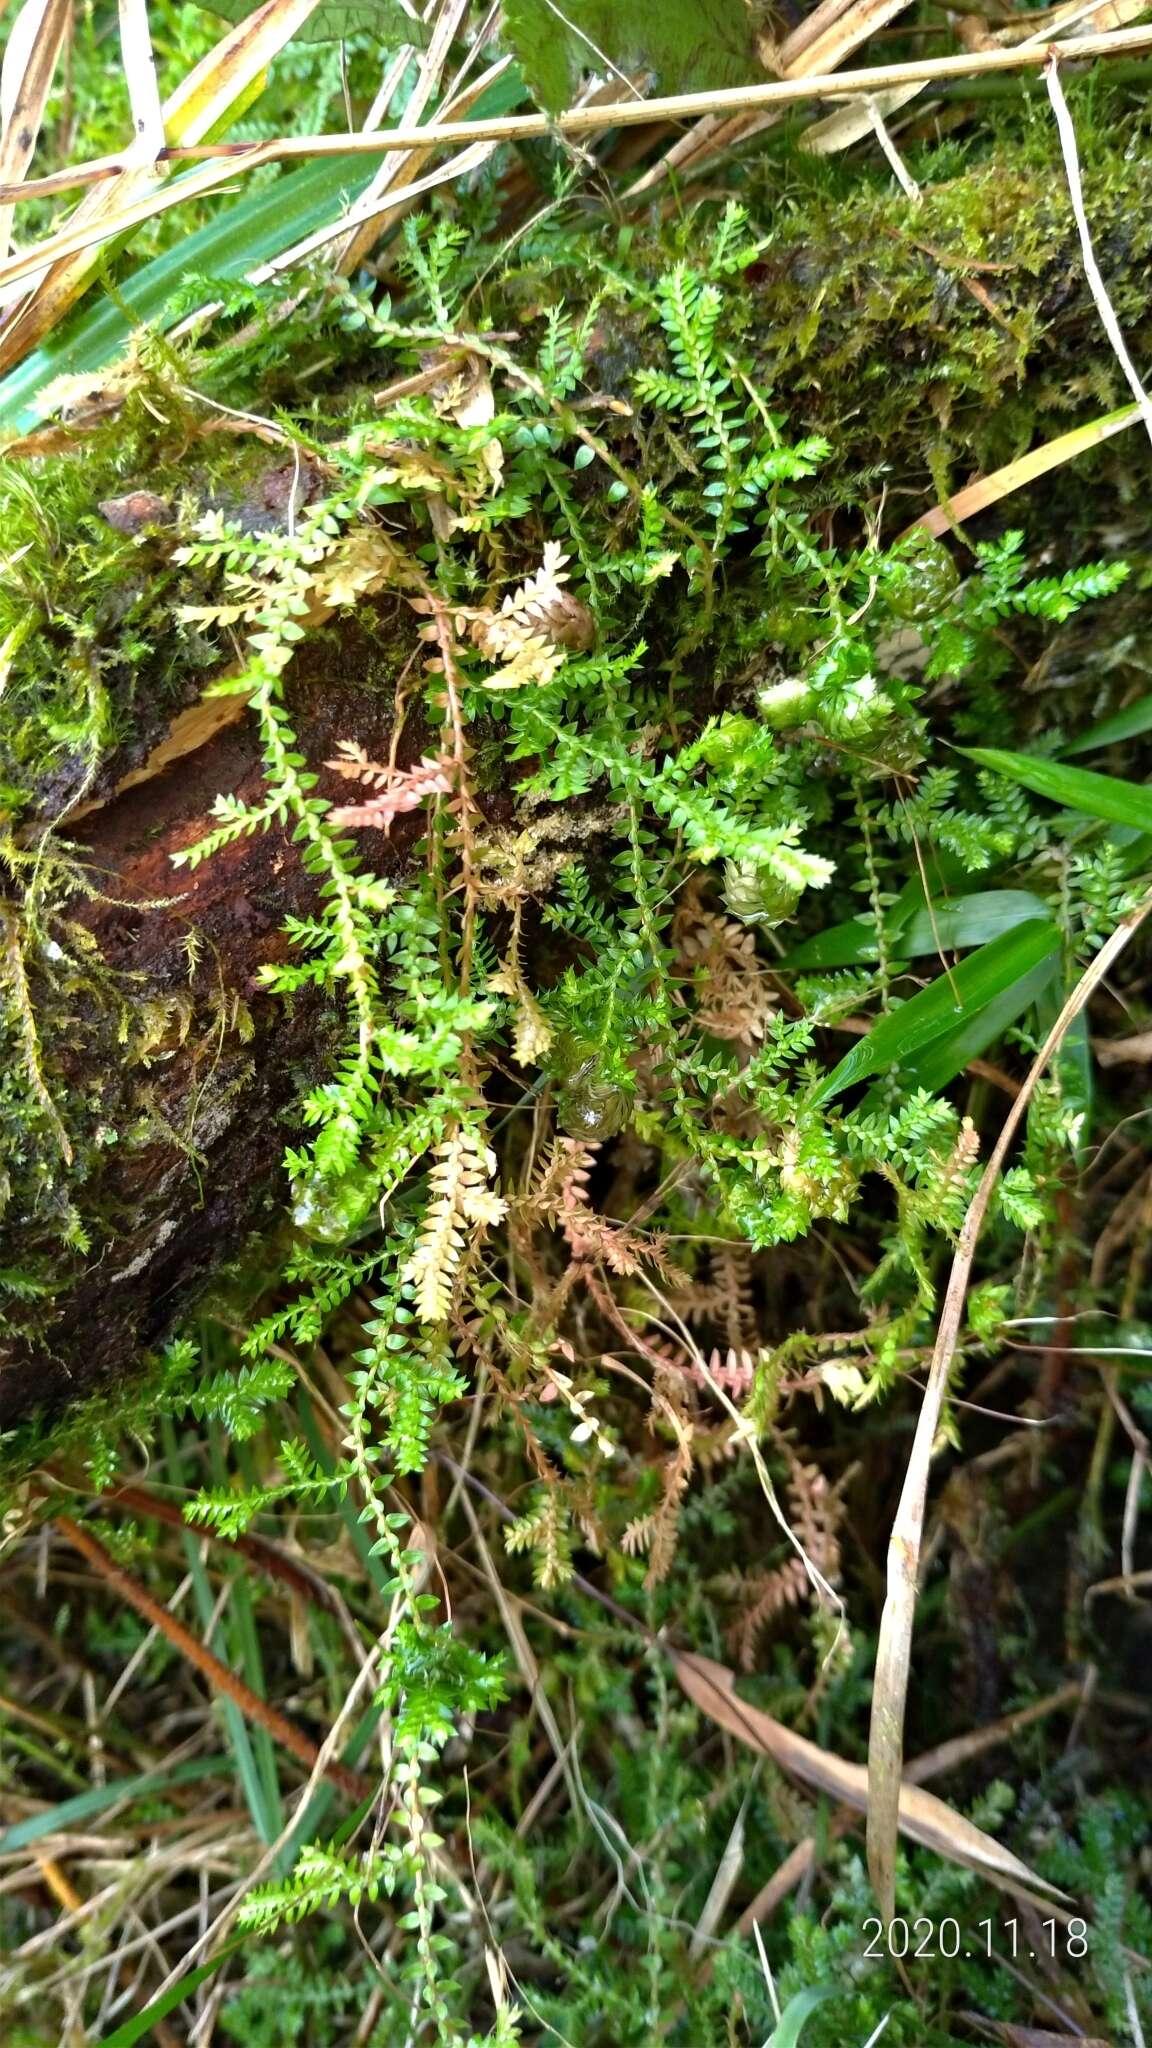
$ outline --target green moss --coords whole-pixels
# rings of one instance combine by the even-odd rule
[[[558,395],[552,420],[511,423],[506,439],[531,487],[510,486],[457,575],[457,600],[478,600],[559,529],[618,646],[642,628],[656,649],[646,677],[630,683],[632,712],[688,730],[713,708],[718,678],[806,660],[823,633],[834,551],[859,545],[882,498],[891,532],[938,493],[1120,398],[1120,379],[1085,283],[1055,139],[1040,115],[1001,114],[965,163],[954,145],[910,153],[925,196],[914,212],[886,178],[785,152],[745,169],[745,196],[760,248],[725,299],[717,340],[746,428],[802,449],[803,502],[782,498],[770,547],[733,503],[722,575],[692,593],[639,575],[613,616],[609,572],[665,506],[681,524],[668,538],[691,565],[694,528],[716,510],[706,445],[696,446],[692,412],[633,404],[637,378],[667,359],[659,284],[675,258],[722,235],[714,203],[687,195],[675,217],[611,237],[562,207],[517,245],[506,273],[490,277],[489,246],[443,231],[443,274],[477,326],[517,336],[509,351]],[[196,514],[213,505],[246,526],[276,525],[261,485],[282,454],[247,432],[209,431],[196,393],[284,420],[319,475],[326,454],[372,416],[371,390],[419,358],[353,291],[325,285],[281,319],[275,295],[239,290],[207,347],[185,355],[146,341],[107,422],[78,437],[75,449],[0,467],[0,513],[10,554],[0,598],[0,640],[8,670],[0,727],[0,796],[7,835],[0,1126],[11,1215],[23,1217],[14,1277],[29,1320],[93,1239],[128,1222],[106,1206],[107,1157],[155,1143],[159,1128],[146,1062],[179,1054],[227,1090],[245,1071],[234,1019],[223,1025],[211,969],[131,988],[95,956],[68,904],[76,877],[50,832],[77,803],[106,797],[235,651],[225,628],[184,622],[182,605],[210,606],[220,591],[212,568],[173,559]],[[1152,196],[1144,114],[1094,108],[1079,94],[1085,185],[1101,262],[1136,355],[1147,352]],[[310,635],[293,671],[390,701],[413,642],[407,613],[401,633],[329,627]],[[649,507],[572,458],[562,306],[577,325],[597,289],[586,338],[588,387],[632,407],[595,414],[597,431],[622,472],[647,487]],[[1063,538],[1064,563],[1096,543],[1101,485],[1113,505],[1117,470],[1147,459],[1127,445],[1077,465],[1074,531]],[[142,488],[165,500],[172,517],[125,535],[98,506]],[[524,712],[514,737],[518,757],[547,756],[551,740]],[[820,829],[834,804],[823,761],[803,795]],[[498,791],[505,757],[478,713],[480,759]],[[579,796],[590,773],[586,762],[554,788]],[[165,1139],[195,1161],[195,1133],[168,1130]],[[73,1078],[95,1063],[108,1080],[94,1092]],[[445,560],[442,538],[426,534],[423,561]],[[496,350],[498,403],[515,402]],[[411,243],[408,283],[429,263]],[[1137,559],[1148,539],[1137,530],[1125,542]],[[675,707],[654,676],[674,677]],[[231,1065],[212,1067],[223,1035]]]

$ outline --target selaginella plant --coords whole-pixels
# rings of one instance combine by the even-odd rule
[[[692,1474],[724,1430],[771,1445],[784,1385],[851,1405],[875,1401],[924,1339],[935,1297],[933,1246],[956,1232],[978,1169],[979,1136],[944,1090],[1000,1036],[1058,1001],[1070,964],[1132,900],[1134,858],[1097,826],[1070,864],[1046,817],[1011,780],[940,747],[925,695],[954,705],[956,738],[986,737],[1010,652],[1004,622],[1056,623],[1120,585],[1123,563],[1032,578],[1019,534],[980,548],[963,574],[952,549],[921,534],[883,547],[867,517],[840,543],[805,497],[833,453],[822,437],[792,434],[741,318],[740,278],[760,249],[739,206],[730,205],[696,257],[530,236],[504,292],[548,291],[515,343],[475,314],[459,234],[444,223],[408,227],[406,296],[395,306],[341,287],[334,317],[349,337],[386,355],[393,381],[323,442],[293,429],[325,488],[279,533],[208,513],[177,559],[211,594],[183,611],[186,630],[240,636],[244,657],[216,690],[243,693],[260,733],[266,782],[256,802],[221,795],[212,832],[178,858],[192,868],[242,836],[284,825],[315,884],[315,909],[291,921],[292,961],[264,969],[264,987],[288,1002],[318,991],[343,1019],[339,1056],[307,1094],[285,1164],[296,1236],[275,1303],[243,1340],[253,1409],[284,1394],[283,1346],[310,1347],[345,1303],[368,1300],[335,1476],[302,1441],[283,1446],[283,1484],[203,1492],[191,1517],[234,1536],[287,1491],[312,1499],[353,1481],[394,1602],[384,1644],[398,1831],[359,1858],[314,1845],[244,1908],[253,1928],[398,1886],[410,1896],[415,1996],[452,2039],[427,1774],[454,1721],[496,1697],[499,1677],[430,1617],[424,1559],[388,1486],[425,1465],[436,1416],[479,1369],[518,1428],[535,1489],[507,1535],[550,1587],[571,1573],[573,1542],[616,1546],[655,1587],[669,1571]],[[349,785],[347,802],[329,804],[292,726],[291,663],[312,616],[367,604],[383,592],[408,607],[414,650],[388,760],[374,760],[351,729],[329,764]],[[874,1185],[885,1189],[892,1221],[852,1336],[765,1342],[753,1297],[750,1257],[849,1214]],[[746,1650],[768,1613],[836,1577],[835,1507],[783,1437],[774,1439],[821,1556],[787,1559],[739,1597]],[[1046,1185],[1077,1138],[1082,1110],[1061,1075],[1041,1089],[1026,1157],[1003,1184],[1002,1226],[1046,1229]],[[663,1460],[625,1516],[612,1467],[632,1464],[610,1379],[618,1352],[642,1363]],[[647,1150],[650,1195],[628,1221],[603,1204],[603,1164],[622,1131]],[[363,848],[403,816],[424,832],[408,879],[383,878]],[[884,1024],[829,1077],[816,1035],[846,1030],[874,1003]],[[10,1016],[32,1096],[41,1086],[18,978],[9,980]],[[937,953],[946,972],[909,1004],[902,974]],[[807,906],[856,893],[863,907],[841,924]],[[604,388],[606,358],[638,350],[644,366]],[[403,724],[416,699],[430,739],[413,759]],[[596,1316],[604,1355],[590,1364],[573,1339]],[[564,286],[577,260],[594,273],[573,313]]]
[[[500,1675],[441,1621],[397,1481],[424,1469],[437,1416],[480,1372],[518,1436],[531,1484],[506,1538],[550,1588],[570,1578],[576,1544],[609,1550],[651,1595],[668,1576],[694,1473],[737,1445],[776,1460],[807,1541],[736,1592],[735,1639],[748,1657],[769,1614],[810,1603],[819,1652],[844,1656],[834,1619],[839,1503],[778,1426],[784,1395],[860,1407],[879,1398],[925,1344],[936,1296],[936,1250],[957,1231],[979,1169],[979,1133],[946,1090],[1012,1028],[1031,1041],[1081,959],[1133,901],[1143,850],[1086,817],[1076,855],[1016,779],[940,742],[1013,738],[997,687],[1015,657],[1008,625],[1037,635],[1123,583],[1123,562],[1034,577],[1019,533],[978,548],[970,561],[922,533],[882,545],[876,506],[816,516],[829,439],[791,431],[742,310],[741,280],[762,246],[733,204],[702,238],[611,248],[560,228],[528,234],[498,292],[527,311],[515,333],[491,315],[452,225],[409,224],[402,298],[326,286],[318,312],[360,356],[377,350],[389,379],[324,436],[294,420],[285,429],[324,487],[276,532],[211,511],[175,558],[200,593],[180,614],[187,633],[231,636],[243,654],[214,692],[242,694],[260,735],[265,785],[256,801],[221,795],[212,832],[177,857],[190,870],[244,836],[283,826],[314,885],[314,908],[290,921],[291,959],[263,969],[263,987],[288,1004],[318,995],[340,1023],[332,1069],[305,1092],[284,1167],[294,1238],[272,1303],[243,1338],[244,1376],[196,1388],[193,1401],[241,1434],[288,1391],[292,1366],[342,1313],[361,1327],[335,1473],[310,1441],[287,1437],[276,1482],[203,1490],[189,1519],[234,1537],[286,1496],[310,1503],[352,1486],[392,1607],[380,1647],[394,1794],[387,1827],[364,1856],[315,1841],[244,1906],[245,1924],[265,1931],[318,1907],[399,1891],[410,1904],[412,1998],[449,2040],[459,2038],[438,1905],[443,1896],[430,1776],[456,1721],[498,1698]],[[349,729],[328,764],[348,787],[330,804],[292,723],[292,660],[313,621],[384,597],[406,607],[413,645],[386,760]],[[769,1340],[754,1290],[753,1257],[849,1216],[879,1188],[887,1221],[854,1331]],[[1084,1111],[1069,1070],[1041,1086],[1024,1157],[1003,1183],[998,1226],[1045,1235],[1061,1164],[1081,1141]],[[25,1098],[49,1114],[16,948],[5,1011]],[[637,1363],[659,1459],[637,1470],[621,1387]],[[621,1136],[644,1152],[643,1194],[623,1216],[611,1196]],[[401,818],[420,829],[412,860],[383,874],[368,849]],[[193,1361],[179,1346],[168,1361],[172,1405],[189,1400]],[[1003,1303],[975,1307],[964,1342],[978,1348]],[[834,1033],[852,1048],[828,1072]],[[930,983],[908,997],[909,963]]]

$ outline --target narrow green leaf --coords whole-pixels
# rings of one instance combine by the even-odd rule
[[[1094,817],[1131,827],[1142,832],[1152,831],[1152,788],[1085,770],[1068,767],[1055,760],[997,749],[967,748],[959,750],[978,763],[1059,804]]]
[[[813,1102],[820,1105],[855,1083],[904,1060],[937,1039],[956,1030],[1057,951],[1061,943],[1059,931],[1049,919],[1032,919],[988,943],[901,1006],[880,1018],[866,1038],[861,1039],[818,1087]]]
[[[1066,746],[1061,752],[1065,758],[1085,753],[1138,736],[1152,729],[1152,695],[1148,695],[1100,722]]]
[[[808,1986],[794,1995],[783,2010],[778,2023],[765,2048],[797,2048],[804,2028],[817,2007],[835,1994],[835,1987],[830,1985]]]
[[[901,1078],[910,1090],[919,1087],[936,1094],[999,1039],[1005,1030],[1035,1004],[1039,1003],[1051,986],[1059,986],[1058,955],[1055,951],[955,1028],[932,1040],[920,1053],[900,1062]]]
[[[7,432],[24,432],[35,426],[41,417],[34,403],[37,394],[60,375],[91,375],[124,352],[134,323],[167,328],[177,317],[174,294],[185,276],[198,274],[220,279],[239,277],[332,218],[334,209],[357,198],[372,176],[372,166],[322,160],[276,178],[269,186],[248,196],[117,284],[117,294],[74,314],[0,383],[0,427]]]
[[[961,950],[979,945],[1023,923],[1046,915],[1043,900],[1031,892],[1020,890],[979,891],[952,901],[934,902],[932,909],[906,907],[900,916],[895,905],[886,922],[886,943],[889,957],[907,959],[938,952],[941,948]],[[781,970],[807,970],[875,961],[879,956],[873,917],[869,914],[830,928],[796,949],[780,965]]]
[[[58,1831],[75,1830],[121,1802],[164,1793],[171,1785],[189,1782],[228,1770],[229,1759],[221,1754],[208,1757],[190,1759],[173,1767],[164,1766],[148,1772],[114,1780],[86,1791],[15,1823],[0,1834],[0,1853],[9,1854]]]
[[[184,1975],[166,1991],[158,1995],[143,2009],[103,2039],[100,2048],[131,2048],[202,1984],[214,1976],[225,1960],[248,1940],[249,1936],[241,1936],[224,1945],[210,1960]]]

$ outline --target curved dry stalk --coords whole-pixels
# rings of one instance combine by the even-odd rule
[[[886,1921],[895,1911],[895,1863],[902,1786],[903,1734],[929,1469],[962,1325],[965,1300],[978,1241],[1003,1164],[1037,1083],[1070,1028],[1152,908],[1152,892],[1116,928],[1070,994],[1029,1071],[1003,1125],[961,1229],[942,1309],[926,1388],[888,1550],[887,1595],[881,1620],[874,1681],[868,1764],[869,1797],[867,1839],[869,1873]]]

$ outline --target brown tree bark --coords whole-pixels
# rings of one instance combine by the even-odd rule
[[[330,1010],[313,995],[286,1000],[260,992],[257,970],[289,953],[283,920],[310,911],[316,889],[286,831],[279,828],[238,841],[192,869],[173,866],[173,855],[204,837],[218,792],[257,801],[263,786],[258,737],[242,700],[224,697],[180,719],[148,765],[129,771],[117,793],[80,813],[66,829],[100,895],[74,911],[134,1005],[170,1001],[172,1024],[148,1066],[125,1065],[100,1030],[65,1051],[45,1046],[49,1066],[90,1087],[95,1063],[103,1061],[108,1120],[117,1137],[77,1195],[94,1240],[87,1255],[60,1251],[60,1287],[36,1328],[0,1339],[0,1428],[43,1408],[54,1409],[131,1371],[166,1334],[215,1271],[232,1260],[281,1213],[286,1186],[280,1163],[288,1136],[286,1113],[302,1088],[320,1077],[334,1026]],[[347,797],[347,785],[322,767],[340,739],[355,738],[375,757],[387,751],[393,711],[392,693],[356,681],[380,668],[379,626],[415,641],[416,621],[395,603],[385,623],[377,610],[324,630],[304,647],[293,666],[289,697],[302,748],[321,776],[320,794]],[[412,817],[396,820],[391,836],[363,833],[363,855],[379,873],[402,873],[420,822]],[[39,1235],[26,1217],[9,1213],[0,1232],[0,1265],[15,1264]],[[234,1027],[234,998],[251,1013],[251,1037]],[[402,758],[429,737],[413,717]],[[190,970],[189,945],[194,934],[199,958]]]

